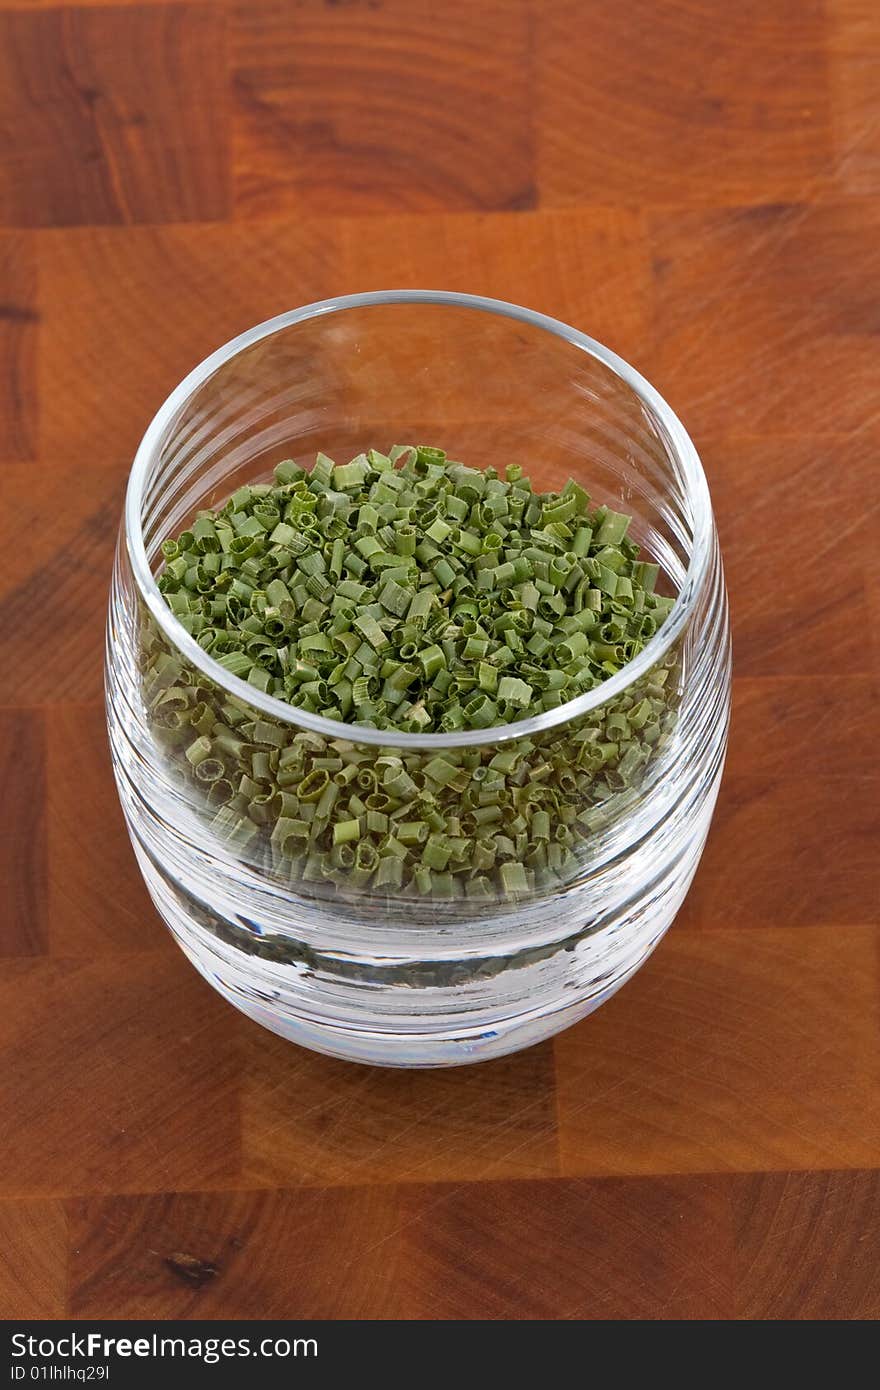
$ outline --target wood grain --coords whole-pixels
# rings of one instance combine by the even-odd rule
[[[71,1264],[71,1312],[78,1317],[93,1317],[111,1301],[121,1316],[176,1317],[229,1317],[295,1317],[348,1318],[400,1316],[411,1303],[404,1291],[411,1284],[401,1264],[401,1229],[413,1215],[403,1208],[407,1195],[387,1186],[262,1192],[232,1192],[84,1200],[70,1204],[76,1254]],[[181,1277],[168,1262],[183,1253],[217,1269],[198,1289]]]
[[[51,461],[65,455],[89,457],[100,437],[100,459],[116,458],[126,468],[151,417],[178,381],[209,353],[251,325],[287,308],[332,294],[337,283],[334,243],[318,224],[292,220],[262,230],[257,238],[250,227],[226,224],[92,229],[47,233],[41,240],[46,323],[40,363],[41,451]]]
[[[15,564],[0,568],[0,612],[5,658],[0,667],[0,702],[7,704],[51,703],[101,699],[106,599],[125,486],[127,464],[102,453],[94,459],[90,448],[82,462],[64,452],[63,445],[48,466],[11,464],[0,470],[0,499],[8,524],[18,538]],[[34,641],[34,633],[51,634],[52,660],[47,662],[41,641]],[[59,702],[59,682],[64,690]]]
[[[570,1181],[357,1188],[229,1195],[201,1194],[171,1199],[125,1198],[80,1202],[71,1211],[78,1251],[71,1270],[75,1316],[92,1316],[111,1296],[124,1313],[143,1308],[152,1316],[218,1316],[232,1304],[245,1316],[330,1317],[603,1317],[611,1307],[628,1316],[687,1316],[697,1309],[712,1316],[729,1312],[731,1240],[713,1244],[709,1233],[730,1227],[732,1212],[724,1187],[715,1180],[660,1180],[625,1184]],[[166,1250],[202,1252],[219,1270],[199,1291],[185,1286],[164,1263]],[[262,1276],[272,1263],[287,1267],[290,1278],[281,1287]],[[646,1278],[635,1285],[630,1277],[633,1259],[645,1268]]]
[[[244,1179],[250,1183],[283,1187],[383,1182],[441,1181],[555,1175],[558,1171],[553,1051],[550,1043],[476,1069],[411,1072],[358,1067],[293,1050],[281,1041],[251,1032],[246,1040],[241,1085]]]
[[[47,1196],[107,1191],[183,1190],[234,1181],[239,1171],[236,1021],[226,1008],[219,1009],[208,985],[166,952],[77,960],[10,960],[0,979],[0,1104],[16,1121],[4,1138],[0,1197]],[[100,900],[99,878],[95,880],[96,899]]]
[[[829,25],[828,48],[836,179],[842,189],[851,194],[876,195],[880,186],[880,124],[877,120],[877,93],[880,88],[880,37],[873,0],[826,0]]]
[[[16,134],[5,143],[0,160],[0,221],[17,226],[64,226],[82,223],[121,223],[221,218],[228,209],[224,75],[224,17],[221,10],[198,6],[134,7],[93,11],[70,8],[0,13],[0,125]]]
[[[878,494],[880,341],[880,13],[872,0],[744,0],[724,16],[706,0],[610,7],[604,0],[336,0],[0,0],[0,786],[0,1317],[708,1318],[878,1318],[880,1214],[880,827]],[[310,299],[395,285],[442,287],[512,299],[576,324],[628,357],[664,392],[695,438],[711,486],[729,581],[735,644],[734,711],[728,768],[707,850],[677,925],[635,979],[591,1019],[541,1048],[463,1072],[383,1073],[296,1051],[235,1013],[188,967],[153,910],[124,834],[103,729],[101,670],[106,595],[127,470],[145,426],[167,393],[204,355],[251,324]],[[448,442],[470,456],[520,436],[514,401],[497,392],[490,416],[451,423]],[[433,435],[436,419],[406,422]]]
[[[730,772],[702,866],[685,910],[685,921],[724,927],[858,925],[871,920],[880,897],[880,857],[876,851],[880,834],[880,780],[871,744],[866,752],[875,774],[816,775],[807,762],[799,776],[784,780],[761,772],[742,777]]]
[[[28,460],[33,457],[36,444],[38,394],[34,377],[36,366],[36,331],[39,319],[37,300],[37,269],[33,245],[21,235],[0,229],[0,459]]]
[[[802,198],[830,168],[830,143],[826,35],[822,5],[815,0],[741,0],[726,13],[722,24],[713,0],[693,0],[666,5],[661,18],[651,0],[638,0],[625,6],[592,5],[588,18],[579,0],[549,4],[538,22],[536,70],[538,174],[542,200],[552,204],[589,202],[608,197],[649,203],[691,202],[709,205],[772,202]]]
[[[104,704],[84,705],[69,704],[50,707],[46,712],[46,806],[48,853],[48,929],[50,954],[63,960],[86,959],[156,950],[174,950],[173,941],[158,919],[132,853],[111,771]],[[101,846],[101,889],[97,895],[93,860],[96,846]],[[88,785],[90,795],[84,798],[81,790]]]
[[[880,1252],[880,1215],[875,1171],[762,1174],[738,1179],[733,1200],[737,1256],[738,1313],[745,1318],[876,1319],[880,1310],[880,1284],[876,1278]]]
[[[806,439],[825,434],[851,435],[878,424],[875,384],[880,364],[880,277],[880,209],[875,202],[781,203],[724,209],[659,211],[648,216],[655,271],[655,347],[650,359],[656,383],[674,404],[687,400],[689,422],[694,431],[795,436]]]
[[[46,815],[46,753],[44,712],[39,709],[2,708],[0,712],[0,784],[3,788],[4,805],[16,806],[16,815],[5,819],[0,837],[0,881],[4,886],[3,916],[0,920],[0,957],[39,955],[46,950],[48,927],[47,895],[48,857]]]
[[[625,207],[588,207],[583,209],[520,214],[516,218],[504,214],[376,217],[369,222],[370,235],[365,237],[362,219],[345,218],[338,223],[341,286],[347,292],[395,286],[409,288],[436,286],[468,293],[486,294],[534,307],[567,321],[590,325],[590,334],[638,362],[651,332],[651,265],[640,213]]]
[[[877,927],[742,930],[731,928],[702,933],[676,930],[626,989],[593,1017],[589,1026],[577,1028],[556,1038],[561,1165],[566,1174],[660,1173],[875,1167],[880,1159],[880,1057],[875,1045],[880,997]]]
[[[868,423],[853,436],[817,435],[788,438],[771,433],[721,438],[712,435],[698,436],[716,511],[729,586],[738,675],[815,678],[823,671],[836,676],[864,675],[878,669],[870,639],[873,618],[869,604],[874,571],[874,540],[880,509],[880,496],[873,483],[880,444],[880,427]]]
[[[234,204],[237,216],[371,213],[395,209],[423,212],[447,209],[520,209],[536,203],[533,162],[528,7],[524,0],[445,0],[441,23],[433,0],[360,0],[345,4],[246,3],[235,6],[232,35]]]
[[[0,1202],[0,1286],[3,1290],[2,1314],[5,1319],[64,1318],[67,1308],[67,1266],[68,1222],[63,1203],[59,1201]]]
[[[880,679],[871,675],[839,675],[825,682],[794,677],[735,677],[733,685],[733,725],[728,757],[729,771],[746,773],[760,751],[763,773],[783,780],[805,775],[842,779],[847,786],[852,784],[851,770],[861,763],[866,776],[880,773],[880,751],[873,736],[880,693]],[[785,739],[775,738],[775,731],[784,725]]]
[[[674,1318],[723,1316],[731,1308],[729,1217],[723,1186],[712,1176],[689,1181],[674,1178],[625,1183],[558,1180],[551,1185],[537,1183],[469,1185],[444,1196],[417,1229],[419,1286],[430,1291],[430,1316],[468,1318],[476,1306],[492,1317],[579,1318]],[[457,1279],[449,1280],[449,1269],[462,1271]],[[631,1278],[634,1265],[640,1270],[639,1279]]]
[[[469,1318],[692,1318],[875,1318],[880,1310],[877,1280],[878,1191],[873,1171],[860,1171],[531,1182],[334,1189],[78,1199],[68,1204],[72,1243],[70,1307],[74,1318],[99,1318],[109,1303],[120,1317],[226,1317],[232,1307],[240,1317]],[[214,1271],[197,1287],[174,1271],[173,1255],[187,1254]]]

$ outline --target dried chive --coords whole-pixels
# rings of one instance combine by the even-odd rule
[[[668,616],[674,600],[655,593],[660,567],[640,559],[627,515],[597,506],[573,480],[558,493],[538,493],[517,464],[499,474],[470,469],[428,446],[395,446],[387,456],[372,449],[341,465],[320,454],[310,473],[289,459],[277,465],[273,483],[243,486],[219,510],[199,513],[186,532],[163,543],[159,586],[171,611],[226,670],[270,695],[340,724],[339,738],[324,738],[262,716],[213,687],[165,650],[147,618],[144,689],[163,748],[180,750],[182,769],[209,806],[214,829],[241,851],[256,855],[262,842],[274,868],[320,892],[370,891],[445,899],[517,899],[564,881],[577,865],[576,846],[606,825],[674,729],[677,682],[669,679],[674,653],[611,704],[545,734],[500,745],[432,752],[359,747],[346,736],[346,724],[424,733],[490,729],[556,708],[606,680],[640,652]]]

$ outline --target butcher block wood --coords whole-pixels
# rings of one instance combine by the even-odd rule
[[[49,3],[0,0],[0,815],[0,1314],[6,1317],[656,1319],[870,1318],[880,1316],[880,742],[877,731],[880,677],[880,11],[872,0],[631,0],[240,0]],[[705,858],[678,923],[638,976],[592,1019],[526,1053],[461,1071],[396,1073],[357,1067],[293,1048],[236,1014],[187,965],[152,910],[129,848],[111,779],[102,712],[102,630],[109,570],[127,471],[145,424],[181,375],[221,342],[264,317],[324,295],[394,286],[444,287],[510,298],[577,324],[629,358],[665,393],[694,435],[712,488],[731,592],[735,650],[734,713],[728,768]]]

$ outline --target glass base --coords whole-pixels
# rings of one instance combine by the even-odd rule
[[[532,1046],[581,1021],[613,996],[638,970],[662,938],[684,899],[699,857],[699,843],[688,867],[654,904],[650,931],[639,933],[637,951],[618,955],[601,974],[578,980],[577,955],[561,949],[547,961],[506,970],[493,981],[493,1007],[487,1009],[485,996],[461,987],[417,989],[405,984],[373,985],[339,976],[310,962],[261,962],[225,940],[230,920],[210,910],[161,872],[136,839],[134,848],[153,901],[185,955],[210,985],[238,1010],[272,1032],[302,1047],[348,1061],[387,1067],[427,1068],[464,1065],[488,1060]]]
[[[425,1069],[466,1065],[486,1061],[533,1046],[582,1020],[611,998],[642,964],[645,956],[621,977],[589,998],[570,1003],[549,1012],[531,1013],[499,1022],[494,1027],[458,1032],[397,1033],[366,1031],[325,1022],[319,1023],[291,1015],[254,998],[246,988],[221,978],[174,934],[189,960],[210,984],[240,1012],[275,1034],[304,1048],[347,1061],[384,1067]]]

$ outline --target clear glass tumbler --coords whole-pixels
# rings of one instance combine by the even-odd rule
[[[144,436],[132,469],[112,583],[107,646],[107,707],[114,770],[135,853],[156,906],[193,965],[238,1009],[291,1041],[346,1059],[395,1066],[436,1066],[478,1061],[531,1045],[582,1018],[610,996],[638,969],[670,925],[688,889],[708,832],[724,761],[729,713],[730,649],[723,575],[706,480],[693,445],[668,405],[631,367],[596,342],[558,321],[506,303],[444,292],[396,291],[339,298],[286,313],[241,335],[198,366],[166,400]],[[303,712],[228,673],[168,609],[158,586],[163,541],[289,456],[308,467],[318,449],[341,461],[372,447],[386,451],[392,443],[430,443],[475,468],[518,463],[539,489],[560,489],[571,476],[598,502],[633,516],[630,533],[660,569],[672,612],[641,653],[597,688],[536,717],[503,727],[425,735],[344,724]],[[414,821],[433,796],[480,845],[478,872],[437,872],[430,885],[402,887],[384,835],[363,830],[358,845],[338,851],[334,873],[297,838],[303,827],[283,815],[285,787],[302,799],[358,795],[365,805],[390,807],[411,805]],[[493,787],[506,814],[532,796],[551,812],[545,843],[526,845],[517,821],[492,825]],[[439,788],[426,770],[439,753],[459,769],[450,784]],[[253,772],[247,797],[237,787],[243,756]]]

